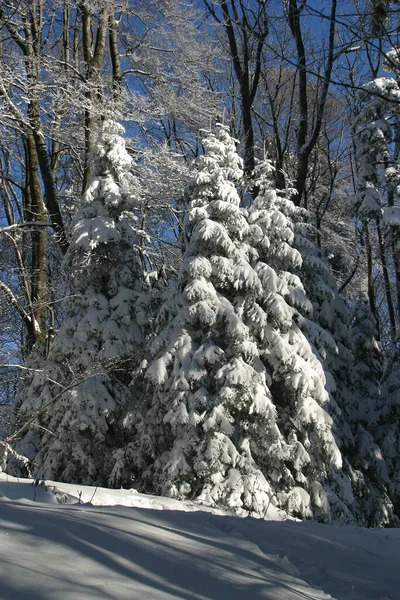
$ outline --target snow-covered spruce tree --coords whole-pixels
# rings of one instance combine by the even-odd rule
[[[357,350],[353,342],[353,335],[350,330],[351,314],[345,300],[340,293],[321,250],[314,241],[314,228],[309,222],[307,211],[290,208],[295,227],[295,246],[300,252],[302,257],[301,278],[308,297],[312,303],[312,313],[310,317],[303,314],[302,328],[307,338],[322,358],[327,379],[327,389],[331,397],[330,410],[334,423],[334,434],[342,454],[343,468],[339,471],[333,471],[331,485],[336,494],[349,506],[358,521],[367,525],[378,525],[392,522],[392,508],[387,496],[385,484],[377,472],[375,479],[371,476],[370,469],[373,462],[373,458],[366,459],[369,451],[377,456],[376,468],[383,474],[386,469],[379,459],[381,453],[372,434],[373,428],[360,427],[358,422],[361,394],[357,377]],[[371,424],[376,423],[376,414]]]
[[[294,245],[301,254],[302,262],[299,274],[312,307],[309,315],[303,313],[302,327],[308,339],[323,360],[327,382],[327,390],[334,399],[331,404],[332,414],[337,416],[341,415],[342,402],[352,402],[353,384],[350,374],[353,357],[349,335],[349,324],[350,314],[344,299],[339,292],[334,278],[330,272],[328,264],[323,255],[322,251],[315,242],[315,229],[310,222],[308,212],[299,208],[292,212],[295,234]],[[345,445],[353,445],[353,436],[346,422],[343,418],[340,427],[335,428],[341,448]]]
[[[175,314],[167,328],[159,335],[154,344],[156,358],[148,370],[153,390],[150,406],[139,424],[140,438],[139,461],[143,473],[142,480],[150,490],[179,497],[192,497],[204,502],[263,514],[269,501],[302,516],[323,515],[329,519],[331,498],[324,488],[325,478],[330,469],[340,467],[340,454],[331,433],[331,419],[324,408],[328,400],[321,366],[295,322],[295,310],[285,302],[285,293],[297,289],[297,301],[308,304],[297,277],[286,272],[277,272],[261,260],[263,250],[274,247],[282,259],[285,254],[288,262],[299,260],[299,253],[292,250],[287,242],[291,234],[278,210],[270,211],[270,240],[276,236],[276,244],[268,241],[259,224],[248,223],[246,211],[239,208],[240,201],[233,182],[241,179],[241,164],[226,128],[219,125],[215,133],[207,135],[204,141],[206,155],[197,159],[188,215],[190,240],[184,257],[179,289],[175,297]]]
[[[136,223],[140,192],[138,181],[132,173],[133,161],[126,149],[123,137],[124,129],[113,120],[106,120],[103,125],[103,131],[93,153],[94,175],[84,194],[81,206],[73,222],[72,238],[66,259],[66,272],[70,282],[70,298],[66,317],[56,335],[46,363],[35,374],[29,387],[16,399],[15,412],[19,425],[37,415],[34,421],[17,445],[18,451],[33,461],[33,474],[37,477],[94,484],[106,484],[113,469],[112,452],[124,443],[120,420],[129,409],[129,404],[135,400],[129,387],[133,371],[139,361],[143,342],[143,328],[146,323],[146,308],[147,296],[143,286],[143,270],[138,247],[138,228]]]
[[[385,456],[382,432],[382,426],[390,412],[387,399],[381,392],[380,386],[383,373],[383,357],[380,344],[377,338],[377,323],[368,305],[367,299],[361,299],[353,306],[350,333],[354,359],[351,365],[351,373],[354,383],[353,399],[344,408],[345,415],[354,435],[354,450],[349,459],[359,504],[358,517],[363,516],[366,523],[372,526],[393,523],[393,506],[389,496],[390,490],[389,462]]]
[[[256,168],[255,181],[259,194],[250,210],[250,238],[258,252],[258,261],[255,268],[263,284],[263,297],[258,301],[260,310],[251,326],[251,330],[256,338],[271,380],[270,388],[278,416],[277,423],[285,441],[285,450],[282,454],[280,467],[275,474],[276,480],[275,485],[285,506],[295,513],[326,519],[353,519],[349,508],[353,500],[349,481],[340,475],[341,459],[332,431],[334,424],[332,417],[339,411],[332,397],[327,391],[323,360],[325,346],[337,347],[331,335],[322,327],[313,321],[313,307],[300,278],[303,259],[299,250],[294,247],[296,224],[302,217],[302,211],[296,207],[284,191],[275,190],[271,180],[273,168],[269,160],[264,160]],[[261,314],[264,322],[262,329],[257,324]]]
[[[384,68],[389,72],[389,76],[376,78],[365,85],[360,96],[362,104],[354,124],[353,134],[357,150],[357,166],[356,193],[352,201],[352,208],[370,234],[372,251],[375,247],[379,260],[369,272],[370,286],[375,293],[376,287],[375,281],[381,279],[381,286],[384,297],[384,310],[378,310],[372,292],[370,301],[379,320],[386,362],[385,374],[376,403],[378,410],[377,416],[372,422],[375,440],[379,448],[379,462],[383,464],[380,471],[388,473],[390,482],[387,488],[398,513],[398,464],[394,458],[398,453],[398,440],[396,432],[400,430],[400,413],[398,406],[398,356],[397,346],[399,318],[400,246],[399,242],[400,226],[400,200],[399,187],[400,181],[399,144],[400,56],[398,48],[393,48],[386,53]]]
[[[373,295],[377,287],[376,282],[381,280],[385,301],[385,310],[381,311],[373,305],[374,315],[379,318],[382,336],[390,338],[393,346],[398,337],[399,319],[399,294],[394,291],[400,287],[400,246],[398,242],[400,229],[400,202],[399,187],[400,181],[399,140],[400,123],[399,119],[400,83],[400,50],[393,47],[386,55],[383,66],[391,75],[377,78],[364,85],[360,95],[361,107],[353,125],[353,136],[357,152],[357,164],[356,193],[351,200],[351,206],[355,215],[361,220],[368,235],[368,246],[376,247],[376,253],[379,258],[376,266],[369,268],[369,285]],[[371,305],[376,304],[376,300],[371,297]]]
[[[249,228],[245,214],[239,207],[240,201],[235,184],[242,178],[242,163],[226,127],[218,125],[214,133],[208,133],[203,142],[206,154],[196,159],[188,209],[187,232],[190,238],[183,260],[178,288],[171,311],[171,321],[152,344],[155,357],[147,372],[153,394],[138,424],[139,437],[137,463],[142,472],[141,483],[146,490],[179,498],[195,498],[203,502],[264,514],[273,492],[257,464],[258,455],[266,454],[280,442],[280,434],[276,426],[276,414],[266,382],[266,373],[253,338],[241,315],[240,304],[244,297],[258,297],[262,292],[261,281],[251,265],[251,248],[242,241]]]
[[[381,403],[380,422],[378,426],[377,437],[380,443],[385,461],[388,471],[390,482],[388,487],[391,500],[393,503],[396,516],[400,521],[400,430],[399,426],[400,418],[400,351],[398,347],[393,352],[391,361],[387,366],[386,372],[384,376],[381,388]]]

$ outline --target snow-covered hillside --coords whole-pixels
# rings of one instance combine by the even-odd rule
[[[398,600],[400,596],[400,529],[367,529],[322,525],[312,522],[295,522],[272,510],[265,521],[234,516],[186,502],[139,494],[132,490],[110,490],[50,482],[35,485],[29,480],[18,480],[0,472],[0,600],[40,600],[133,599],[247,600],[259,598],[271,600]]]

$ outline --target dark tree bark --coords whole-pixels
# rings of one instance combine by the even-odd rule
[[[254,133],[252,113],[252,108],[258,87],[260,76],[263,50],[265,41],[268,34],[268,20],[266,8],[266,2],[258,2],[255,14],[250,9],[250,5],[243,0],[231,0],[229,9],[227,0],[220,0],[214,3],[204,0],[207,9],[217,22],[221,23],[225,30],[228,41],[230,54],[236,78],[239,85],[241,106],[244,147],[244,167],[247,174],[251,174],[255,166],[254,143]],[[216,4],[221,8],[221,13],[217,11]]]
[[[30,291],[31,309],[30,319],[26,322],[28,334],[27,343],[27,349],[28,353],[37,340],[44,346],[46,342],[47,317],[47,231],[43,226],[31,232],[31,287]],[[25,144],[26,158],[26,179],[29,201],[25,208],[25,221],[44,223],[48,221],[46,208],[44,204],[41,188],[41,184],[38,172],[38,158],[35,143],[32,135],[27,135]]]
[[[305,195],[307,175],[310,156],[316,144],[322,126],[331,78],[334,59],[334,53],[336,18],[337,0],[332,0],[331,4],[329,38],[327,56],[320,94],[313,126],[310,132],[310,124],[307,93],[308,89],[307,60],[301,25],[301,12],[305,5],[305,1],[289,0],[287,17],[290,29],[296,46],[298,77],[298,98],[300,115],[297,136],[297,169],[295,186],[296,194],[291,198],[297,206],[301,205]]]
[[[93,25],[91,15],[85,4],[81,3],[79,9],[81,16],[83,40],[83,53],[86,71],[85,75],[86,93],[85,122],[85,158],[84,173],[82,187],[82,191],[84,191],[91,177],[90,154],[93,149],[98,131],[99,112],[98,109],[100,103],[99,99],[100,93],[100,71],[105,54],[109,19],[111,12],[112,3],[108,2],[102,9],[99,16],[99,22],[97,27],[96,36],[93,35]]]
[[[116,21],[113,11],[109,16],[109,47],[112,67],[113,89],[113,97],[114,101],[118,102],[121,92],[121,87],[122,73],[120,61],[120,56],[118,48],[118,26],[121,16]]]

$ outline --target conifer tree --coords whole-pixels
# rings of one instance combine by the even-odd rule
[[[261,514],[270,500],[298,515],[326,518],[333,516],[331,505],[341,503],[327,486],[327,478],[331,470],[341,467],[341,456],[332,434],[332,420],[327,411],[329,396],[324,388],[324,373],[320,362],[296,323],[296,304],[310,306],[299,279],[292,271],[301,261],[299,252],[292,248],[293,234],[289,220],[279,211],[277,194],[257,181],[261,191],[249,217],[242,207],[234,183],[241,180],[241,164],[226,128],[221,125],[204,139],[206,154],[196,161],[193,189],[190,194],[188,217],[189,240],[169,325],[157,338],[153,346],[156,356],[147,373],[152,384],[152,398],[138,425],[140,436],[137,462],[142,472],[142,484],[152,491],[177,497],[192,497],[210,504],[222,504],[237,510],[249,510]],[[339,510],[349,512],[343,504]]]
[[[377,430],[377,435],[385,462],[390,480],[388,487],[389,496],[394,506],[394,512],[398,520],[400,520],[400,430],[399,426],[400,420],[400,353],[398,348],[393,350],[392,358],[386,369],[381,387],[380,410],[380,422]]]
[[[35,374],[28,388],[21,391],[16,403],[15,412],[18,424],[33,418],[33,422],[17,446],[19,451],[34,462],[33,473],[36,477],[49,478],[92,484],[106,484],[113,467],[111,456],[113,450],[122,443],[120,421],[133,400],[129,385],[132,371],[138,363],[143,343],[147,298],[143,283],[143,270],[138,247],[138,228],[136,224],[140,193],[138,181],[132,173],[133,161],[125,147],[123,127],[110,119],[103,123],[103,131],[94,151],[94,174],[84,194],[81,206],[73,222],[72,237],[66,259],[66,272],[70,285],[70,298],[66,316],[55,338],[47,361]]]
[[[372,384],[361,403],[364,413],[366,406],[375,405],[375,414],[371,416],[368,434],[373,436],[364,440],[362,455],[370,454],[368,459],[364,458],[368,467],[367,478],[379,488],[389,492],[390,499],[377,512],[387,512],[389,522],[393,517],[393,502],[398,515],[400,511],[398,507],[398,463],[395,458],[398,454],[399,442],[397,433],[400,427],[398,361],[397,345],[399,316],[400,248],[399,240],[400,226],[400,214],[399,191],[400,175],[398,134],[399,128],[399,83],[400,67],[399,48],[391,48],[385,55],[384,68],[390,75],[376,78],[364,85],[360,97],[362,104],[354,124],[354,138],[358,155],[356,194],[352,202],[353,211],[360,217],[366,230],[377,234],[376,246],[379,258],[378,269],[372,267],[372,258],[370,258],[369,278],[369,301],[375,317],[380,317],[380,332],[385,351],[385,375],[374,399],[371,395],[376,387]],[[381,275],[386,311],[380,312],[377,308],[377,296],[375,282],[377,275]],[[376,370],[374,364],[367,364],[372,377]],[[370,352],[365,347],[365,357],[371,359]],[[365,318],[363,329],[372,319]],[[365,427],[365,413],[360,426]]]
[[[278,424],[287,444],[287,456],[280,468],[281,490],[292,488],[285,503],[293,512],[325,519],[334,518],[353,519],[349,507],[352,501],[350,486],[340,475],[341,457],[333,433],[336,406],[332,396],[328,392],[323,361],[325,346],[335,347],[335,342],[327,331],[314,321],[314,306],[302,282],[303,253],[311,264],[311,258],[304,248],[313,248],[306,231],[302,231],[303,248],[298,244],[299,224],[303,219],[303,211],[294,205],[290,198],[290,192],[275,190],[272,181],[273,167],[267,159],[257,166],[254,181],[260,193],[250,211],[251,235],[258,252],[257,271],[263,273],[264,296],[261,305],[267,318],[267,326],[259,343],[263,349],[263,355],[271,380],[270,388],[278,413]],[[321,267],[320,261],[315,257],[314,266]],[[296,248],[296,242],[303,252]]]
[[[299,273],[312,307],[308,315],[303,312],[302,327],[307,337],[322,359],[327,382],[327,389],[331,396],[331,413],[334,417],[339,418],[340,425],[336,425],[336,436],[341,448],[345,445],[353,445],[353,435],[345,419],[340,419],[342,412],[342,403],[350,403],[353,396],[353,383],[351,375],[351,366],[353,358],[349,333],[349,326],[350,314],[344,299],[339,292],[335,279],[330,272],[328,264],[323,255],[323,251],[315,243],[315,228],[309,223],[309,216],[306,210],[297,209],[293,216],[295,236],[294,245],[300,252],[302,259],[301,271]]]
[[[331,396],[330,411],[334,424],[333,431],[342,454],[343,466],[340,471],[332,471],[331,487],[351,510],[358,522],[375,526],[392,522],[393,515],[391,503],[387,495],[387,478],[386,469],[374,427],[379,417],[378,395],[374,399],[374,391],[370,390],[370,424],[361,418],[364,390],[357,371],[362,370],[361,347],[355,343],[356,339],[364,343],[365,360],[369,361],[368,346],[377,347],[376,340],[367,336],[372,335],[371,322],[364,322],[364,332],[354,312],[351,331],[352,316],[345,300],[340,293],[321,250],[314,241],[314,228],[309,224],[307,212],[296,209],[296,213],[292,213],[295,224],[295,244],[302,256],[301,278],[312,305],[311,315],[303,314],[302,327],[307,337],[322,358],[327,381],[327,388]],[[376,369],[376,361],[370,364],[372,379]],[[362,305],[358,305],[359,315],[364,314]]]
[[[353,307],[350,332],[353,354],[351,373],[354,383],[353,402],[348,402],[344,409],[345,416],[354,434],[354,448],[349,461],[358,499],[357,515],[359,522],[363,521],[370,526],[393,524],[393,506],[389,497],[390,483],[388,464],[382,445],[382,426],[388,413],[387,406],[388,398],[381,394],[381,381],[383,373],[383,355],[377,337],[377,323],[369,307],[366,299],[360,299]]]
[[[242,240],[248,229],[245,212],[240,208],[240,201],[235,184],[242,179],[242,163],[226,127],[218,125],[215,132],[206,134],[204,141],[205,155],[198,158],[194,167],[193,188],[190,193],[186,231],[190,238],[183,260],[178,289],[174,297],[170,323],[158,336],[153,345],[155,359],[149,367],[148,374],[152,389],[151,400],[138,425],[140,435],[137,462],[142,472],[142,482],[149,491],[181,498],[192,497],[209,504],[218,504],[239,510],[246,510],[263,514],[270,500],[271,489],[257,464],[258,455],[269,453],[271,448],[280,443],[280,435],[276,425],[276,413],[266,381],[266,373],[253,338],[241,315],[241,306],[246,296],[255,297],[262,293],[261,281],[251,265],[251,247]]]

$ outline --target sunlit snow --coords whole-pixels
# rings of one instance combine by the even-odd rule
[[[110,490],[78,485],[49,482],[36,484],[29,480],[18,480],[0,472],[0,546],[3,552],[0,567],[0,600],[84,600],[88,599],[159,600],[187,599],[194,600],[244,600],[260,598],[270,600],[398,600],[400,585],[399,558],[400,529],[367,529],[322,525],[311,521],[299,522],[289,520],[270,505],[264,521],[251,518],[242,518],[187,502],[140,494],[133,490]]]

